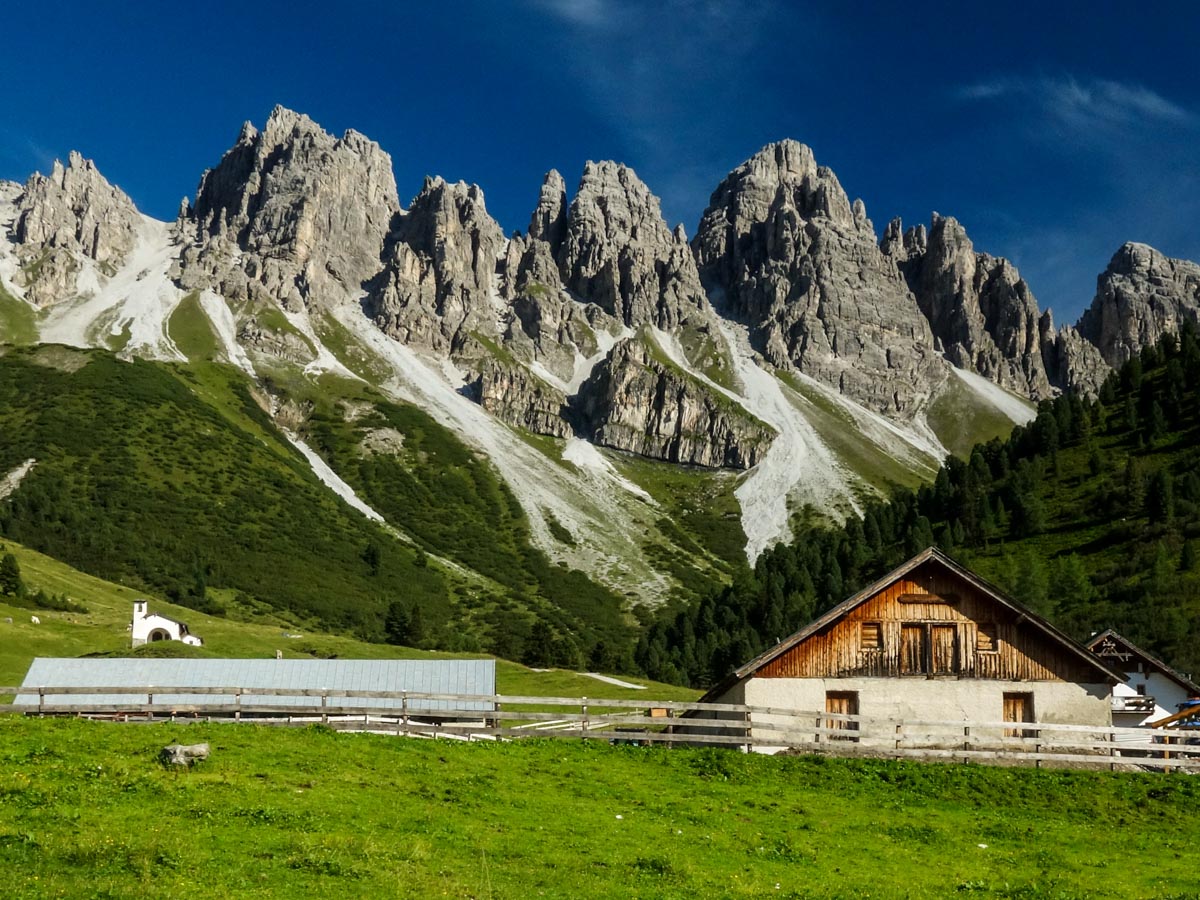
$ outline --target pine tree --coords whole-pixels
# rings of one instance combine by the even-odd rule
[[[1159,469],[1150,477],[1145,499],[1146,514],[1151,524],[1164,524],[1169,522],[1174,514],[1173,485],[1171,475],[1164,469]]]
[[[1054,599],[1057,605],[1079,606],[1088,604],[1094,600],[1097,594],[1096,590],[1089,578],[1083,563],[1076,554],[1070,554],[1059,559],[1052,567],[1049,579],[1048,596]]]
[[[1182,572],[1189,572],[1195,569],[1196,563],[1196,552],[1193,542],[1185,540],[1180,554],[1179,569]]]
[[[23,596],[26,592],[26,587],[21,576],[20,567],[13,553],[7,553],[0,561],[0,596]]]
[[[390,602],[385,619],[384,627],[386,643],[396,645],[409,645],[411,638],[411,618],[407,608],[400,600]]]
[[[1015,561],[1016,569],[1014,580],[1015,598],[1043,616],[1049,616],[1053,613],[1057,598],[1052,601],[1049,591],[1049,581],[1046,568],[1039,555],[1026,548]]]

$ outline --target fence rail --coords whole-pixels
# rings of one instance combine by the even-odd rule
[[[0,695],[18,695],[10,711],[38,715],[65,715],[133,721],[252,721],[263,725],[294,726],[322,723],[338,729],[469,740],[516,740],[531,737],[604,740],[644,744],[722,746],[753,750],[1021,765],[1040,765],[1200,772],[1200,730],[982,721],[908,720],[747,705],[672,701],[286,688],[144,686],[0,687]]]

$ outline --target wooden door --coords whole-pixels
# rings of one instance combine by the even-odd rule
[[[952,624],[936,624],[931,626],[931,673],[935,675],[950,675],[957,674],[958,666],[957,627]]]
[[[900,671],[901,675],[910,674],[922,674],[927,671],[926,660],[925,635],[926,630],[924,624],[902,624],[901,631],[900,654]]]
[[[1003,693],[1003,713],[1005,722],[1034,722],[1033,697],[1032,693]],[[1006,729],[1005,735],[1011,737],[1022,737],[1033,736],[1034,732],[1028,729]]]
[[[826,712],[843,715],[858,715],[858,693],[850,691],[827,691],[826,696]],[[836,729],[848,732],[855,732],[859,729],[857,722],[840,719],[826,718],[825,727],[829,729]],[[857,740],[856,736],[849,733],[845,735],[828,735],[829,740]]]

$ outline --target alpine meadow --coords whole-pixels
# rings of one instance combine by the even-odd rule
[[[7,13],[9,86],[0,142],[0,860],[6,897],[873,897],[1190,898],[1200,743],[1200,242],[1200,87],[1187,63],[1200,36],[1200,8],[1117,10],[1066,2],[1027,16],[942,4],[841,6],[760,0],[532,0],[390,5],[351,1],[316,15],[278,2],[117,11],[69,0]]]

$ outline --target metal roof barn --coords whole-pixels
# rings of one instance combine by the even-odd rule
[[[259,689],[310,691],[363,691],[482,695],[495,695],[495,659],[438,660],[339,660],[68,658],[36,658],[31,665],[13,705],[38,705],[40,687],[152,688],[154,706],[232,704],[235,695],[170,693],[170,688],[240,688],[247,694]],[[132,694],[106,694],[99,690],[96,694],[45,695],[45,707],[90,704],[100,706],[149,701]],[[411,698],[406,705],[411,712],[447,710],[492,711],[495,703],[484,700],[432,700]],[[400,698],[353,698],[345,700],[346,705],[394,710],[400,708]],[[313,706],[314,697],[281,695],[262,698],[273,706]]]

